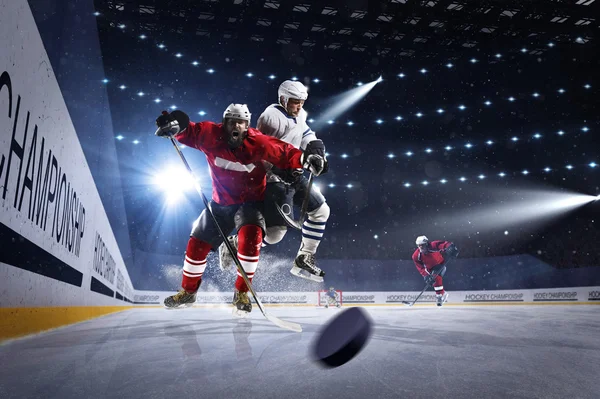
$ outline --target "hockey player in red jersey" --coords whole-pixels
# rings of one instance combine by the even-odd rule
[[[441,306],[447,301],[448,295],[443,286],[443,276],[446,270],[446,263],[451,259],[456,258],[459,252],[457,247],[451,241],[442,241],[438,240],[430,242],[426,236],[419,236],[416,240],[417,249],[413,253],[412,258],[419,272],[424,278],[426,284],[433,286],[436,294],[436,302],[437,306]]]
[[[256,271],[263,237],[266,229],[263,213],[263,204],[267,175],[262,161],[267,161],[281,168],[306,168],[318,176],[325,165],[324,159],[309,147],[303,152],[280,140],[264,135],[250,127],[251,114],[245,104],[232,104],[224,111],[222,124],[208,121],[195,123],[182,111],[164,112],[156,121],[158,128],[155,135],[165,137],[172,135],[181,143],[204,152],[209,166],[213,189],[210,207],[221,228],[226,234],[236,228],[239,238],[237,257],[251,281]],[[188,307],[194,303],[200,286],[210,250],[217,249],[223,241],[206,208],[195,222],[187,245],[183,270],[182,289],[176,294],[165,298],[164,305],[168,308]],[[247,294],[249,289],[238,271],[233,299],[234,311],[241,315],[250,312],[252,307]]]

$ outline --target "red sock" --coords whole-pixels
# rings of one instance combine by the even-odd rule
[[[438,275],[436,278],[434,285],[434,289],[436,294],[439,295],[443,295],[445,292],[443,285],[442,277]]]
[[[262,229],[258,226],[254,225],[243,225],[238,232],[238,258],[251,283],[257,268],[263,235]],[[249,290],[244,280],[238,270],[238,276],[235,283],[235,287],[238,291],[245,292]]]
[[[190,236],[187,246],[183,270],[182,287],[184,289],[188,292],[195,292],[199,289],[204,271],[206,267],[207,256],[211,248],[210,244]]]

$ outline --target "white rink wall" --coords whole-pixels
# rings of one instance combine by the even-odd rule
[[[0,154],[0,308],[96,306],[129,306],[133,295],[133,287],[65,103],[29,6],[26,0],[0,0]]]
[[[600,304],[600,287],[580,287],[578,288],[565,288],[522,290],[474,291],[449,291],[448,304],[455,305],[492,305],[496,304],[517,305],[549,304],[553,303],[572,304]],[[342,301],[345,306],[390,306],[401,305],[401,301],[413,301],[420,292],[347,292],[342,290]],[[312,292],[263,292],[257,293],[264,304],[278,306],[317,306],[318,300],[318,290]],[[209,292],[198,292],[196,306],[216,306],[232,304],[232,293]],[[152,291],[135,291],[134,300],[136,304],[146,306],[162,305],[164,298],[173,294],[172,292]],[[426,291],[418,300],[417,305],[435,304],[435,294],[431,291]],[[344,287],[335,287],[339,289]]]

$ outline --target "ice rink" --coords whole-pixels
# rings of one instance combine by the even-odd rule
[[[374,322],[374,331],[366,348],[348,363],[336,369],[324,369],[311,359],[310,350],[317,333],[326,321],[342,310],[299,307],[268,307],[268,313],[302,324],[304,332],[295,333],[280,329],[264,319],[257,308],[248,319],[233,319],[228,308],[194,308],[167,311],[161,308],[134,309],[30,337],[12,341],[0,346],[0,397],[5,398],[273,398],[428,398],[597,398],[600,369],[600,307],[592,305],[512,306],[450,306],[443,307],[366,307]]]

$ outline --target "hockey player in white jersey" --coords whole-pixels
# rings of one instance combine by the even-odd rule
[[[278,88],[278,103],[268,106],[258,119],[257,129],[265,135],[270,135],[301,149],[308,147],[321,149],[322,156],[326,159],[324,146],[307,124],[307,114],[303,106],[308,97],[307,89],[301,82],[286,80]],[[308,188],[308,179],[303,175],[303,169],[280,169],[272,165],[268,165],[264,215],[267,226],[267,233],[263,241],[267,246],[281,242],[287,231],[287,225],[277,209],[276,204],[293,218],[293,206],[301,207]],[[302,226],[302,241],[293,265],[290,271],[293,275],[313,281],[322,282],[325,273],[316,265],[315,255],[324,233],[330,210],[323,195],[313,186],[311,190],[307,210],[307,217]],[[228,268],[233,262],[225,246],[221,244],[220,253],[221,268]],[[237,236],[229,236],[230,243],[235,247]],[[326,161],[324,170],[321,174],[326,173],[328,166]]]

